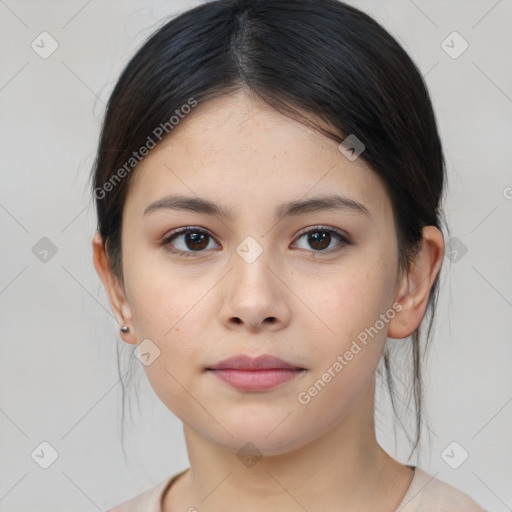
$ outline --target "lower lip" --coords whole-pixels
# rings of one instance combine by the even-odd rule
[[[208,370],[212,373],[235,388],[246,391],[261,391],[270,389],[280,384],[288,381],[303,373],[306,370],[294,369],[277,369],[255,370],[217,369],[219,370]]]

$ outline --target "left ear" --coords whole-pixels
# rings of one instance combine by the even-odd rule
[[[402,308],[389,323],[388,336],[392,338],[401,339],[406,338],[418,328],[424,316],[433,284],[440,270],[444,254],[444,239],[440,230],[434,226],[425,226],[422,231],[423,237],[420,248],[410,265],[409,271],[400,275],[397,284],[397,292],[395,296],[395,301],[401,304]]]

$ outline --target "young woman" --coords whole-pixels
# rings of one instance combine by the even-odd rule
[[[382,449],[376,440],[374,422],[376,374],[381,371],[393,382],[388,344],[410,344],[414,395],[418,416],[416,446],[421,422],[421,360],[426,342],[418,333],[428,308],[434,309],[444,248],[440,208],[445,178],[443,153],[430,100],[420,73],[399,44],[369,16],[336,0],[218,0],[201,5],[172,20],[151,36],[125,68],[109,100],[93,175],[99,227],[93,241],[93,262],[105,286],[124,341],[132,347],[159,399],[182,420],[191,467],[112,510],[118,512],[236,511],[470,512],[483,510],[468,496],[413,466],[401,464]]]

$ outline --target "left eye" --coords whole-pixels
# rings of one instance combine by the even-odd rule
[[[315,252],[331,252],[329,251],[325,251],[329,246],[333,240],[333,234],[335,239],[337,239],[339,243],[336,247],[342,246],[350,244],[350,242],[347,237],[337,230],[330,228],[320,226],[303,233],[298,240],[307,236],[307,244],[315,250]],[[309,247],[301,247],[307,249]]]

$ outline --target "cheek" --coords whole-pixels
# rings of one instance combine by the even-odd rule
[[[132,318],[136,330],[138,343],[148,338],[156,347],[155,351],[158,355],[150,365],[144,365],[144,369],[153,388],[165,404],[181,396],[183,391],[179,383],[185,384],[191,372],[199,368],[200,359],[198,355],[204,335],[201,320],[204,315],[204,291],[202,287],[191,286],[190,282],[177,272],[170,273],[169,268],[149,264],[127,266],[126,280]]]
[[[139,269],[139,272],[131,276],[132,289],[138,291],[130,300],[133,321],[139,342],[147,338],[155,345],[154,349],[158,355],[150,364],[143,366],[150,385],[163,404],[180,417],[187,418],[201,413],[194,401],[189,399],[186,390],[190,388],[190,377],[199,372],[201,357],[200,349],[204,334],[201,322],[202,307],[200,290],[189,290],[186,283],[176,276],[172,279],[156,269]]]
[[[381,357],[387,337],[388,324],[394,315],[394,310],[390,310],[390,291],[393,275],[377,257],[365,263],[362,257],[360,261],[327,278],[310,281],[316,283],[313,293],[308,294],[310,307],[322,321],[322,335],[308,336],[308,351],[314,358],[316,364],[311,380],[321,379],[320,388],[324,382],[336,395],[336,401],[351,400],[371,379]],[[325,393],[324,398],[328,397],[331,393]]]
[[[160,258],[154,258],[143,264],[138,263],[134,257],[134,264],[127,267],[126,277],[128,292],[133,289],[134,293],[129,295],[133,321],[139,337],[154,337],[166,344],[168,340],[177,334],[183,334],[188,332],[190,322],[189,317],[197,314],[195,309],[200,309],[201,296],[204,295],[202,288],[192,285],[190,279],[185,279],[183,274],[175,269]],[[141,256],[137,261],[145,261]]]
[[[374,377],[387,337],[387,323],[380,320],[387,307],[387,293],[384,286],[383,273],[362,271],[362,273],[351,273],[333,280],[329,293],[323,295],[321,299],[316,301],[318,315],[326,324],[322,335],[308,336],[308,350],[312,357],[313,364],[311,374],[302,387],[296,401],[314,417],[323,416],[326,423],[343,420],[351,413],[363,397]]]
[[[371,266],[360,264],[352,266],[329,276],[311,281],[308,287],[309,291],[307,295],[310,308],[324,323],[328,334],[328,338],[333,340],[337,339],[342,344],[356,337],[363,331],[373,325],[379,317],[389,306],[391,281],[387,275],[384,267],[374,260]]]

